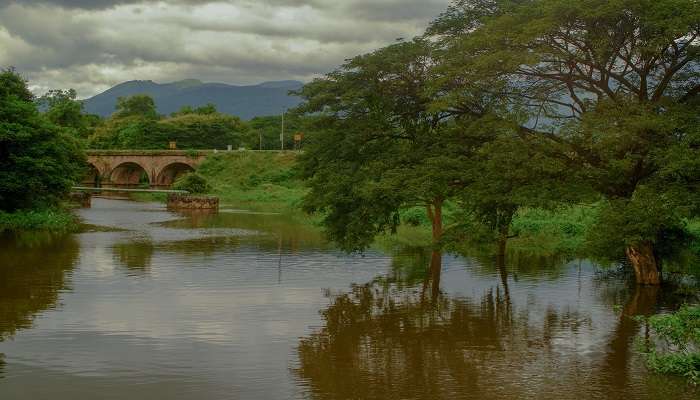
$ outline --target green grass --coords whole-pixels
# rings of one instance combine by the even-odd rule
[[[0,211],[0,232],[11,231],[17,232],[26,231],[74,232],[78,230],[79,226],[75,217],[69,210],[61,209],[47,209],[45,210],[40,210],[18,211],[10,213]]]
[[[526,250],[536,250],[542,253],[554,254],[563,253],[575,255],[580,253],[584,245],[586,234],[594,222],[599,208],[595,205],[578,205],[552,211],[532,208],[520,210],[514,219],[511,231],[516,237],[508,243],[512,248]]]
[[[269,210],[280,211],[297,209],[303,196],[307,191],[303,183],[295,174],[294,169],[296,154],[290,152],[286,153],[274,152],[222,152],[208,157],[198,169],[198,173],[205,177],[212,188],[211,194],[219,197],[224,206],[243,207],[256,210]]]

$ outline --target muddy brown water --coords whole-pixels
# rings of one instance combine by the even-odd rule
[[[94,198],[92,208],[78,211],[83,220],[91,225],[112,228],[59,237],[28,235],[0,238],[0,399],[457,399],[697,399],[700,395],[682,380],[650,374],[635,349],[635,340],[646,335],[645,328],[629,316],[662,311],[674,307],[674,300],[660,290],[631,287],[625,280],[601,276],[588,260],[571,261],[512,255],[503,262],[480,256],[433,255],[421,249],[373,250],[362,256],[347,255],[326,244],[318,232],[281,215],[225,210],[217,215],[170,213],[158,204]],[[442,264],[438,277],[427,270],[437,259]]]

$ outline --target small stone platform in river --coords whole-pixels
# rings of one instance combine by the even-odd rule
[[[219,206],[219,198],[214,196],[194,195],[189,194],[169,193],[167,199],[167,208],[170,209],[204,210],[218,210]]]
[[[76,192],[78,191],[69,193],[69,200],[73,203],[78,204],[80,207],[89,208],[91,207],[91,194],[88,192]]]

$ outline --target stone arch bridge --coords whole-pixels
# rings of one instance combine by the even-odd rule
[[[136,187],[144,185],[155,188],[167,188],[182,174],[193,171],[208,155],[209,151],[149,150],[92,150],[87,152],[87,158],[89,166],[89,172],[83,180],[83,185],[111,187]]]

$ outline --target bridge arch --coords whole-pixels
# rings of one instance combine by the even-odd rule
[[[212,152],[208,151],[199,151],[195,153],[179,150],[87,150],[88,160],[99,172],[102,185],[118,187],[135,187],[146,182],[151,186],[168,187],[176,179],[185,172],[193,171]],[[92,185],[94,181],[84,183]]]
[[[150,186],[152,182],[152,180],[146,169],[139,163],[132,161],[127,161],[119,164],[112,169],[109,173],[108,180],[111,185],[126,187],[136,187],[142,184],[146,184]]]
[[[182,162],[173,162],[163,167],[158,173],[157,172],[155,183],[158,186],[169,186],[173,184],[177,178],[187,173],[194,172],[193,166],[188,163]]]

